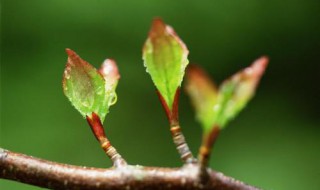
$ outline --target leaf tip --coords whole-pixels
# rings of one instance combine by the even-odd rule
[[[65,50],[68,56],[68,60],[67,65],[72,64],[72,65],[75,64],[79,64],[81,62],[86,62],[82,60],[78,54],[74,51],[68,48],[65,49]]]
[[[68,48],[65,49],[65,50],[68,56],[70,57],[76,55],[76,53],[72,50]]]
[[[157,17],[153,19],[151,28],[149,33],[150,37],[155,37],[164,33],[166,28],[166,25],[160,17]]]
[[[254,68],[258,71],[260,71],[257,73],[263,73],[267,66],[269,62],[269,57],[267,56],[263,56],[254,61],[253,65],[253,69]]]
[[[77,54],[72,50],[68,48],[65,49],[65,50],[68,56],[68,59],[67,63],[65,67],[64,73],[63,74],[63,78],[62,82],[63,86],[63,91],[65,94],[67,90],[68,90],[66,82],[68,81],[66,80],[70,78],[71,67],[70,63],[71,65],[71,61],[69,59],[72,55],[73,56]]]
[[[265,55],[262,56],[255,61],[261,61],[265,66],[268,65],[269,61],[269,57]]]
[[[269,63],[269,57],[267,56],[263,56],[261,57],[254,62],[254,64],[256,64],[260,69],[258,70],[264,71],[267,67]]]
[[[254,61],[251,66],[245,69],[244,72],[244,73],[247,78],[252,79],[258,81],[264,73],[267,66],[269,62],[269,58],[266,56],[262,56]]]

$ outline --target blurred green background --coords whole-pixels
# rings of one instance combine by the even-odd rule
[[[255,97],[248,106],[222,133],[215,146],[211,166],[215,169],[245,182],[265,189],[286,190],[316,190],[320,188],[320,121],[319,117],[320,97],[320,0],[238,0],[184,1],[180,0],[138,1],[95,0],[82,1],[30,0],[26,1],[10,0],[1,0],[1,112],[0,147],[58,162],[96,167],[108,167],[112,165],[100,148],[85,121],[71,105],[63,94],[61,85],[62,75],[67,58],[64,48],[70,48],[76,51],[81,57],[97,67],[108,57],[116,59],[122,76],[118,88],[118,103],[113,107],[105,122],[106,132],[114,145],[130,164],[137,164],[150,166],[179,167],[181,163],[172,142],[165,115],[155,93],[155,89],[143,65],[141,57],[141,50],[153,17],[160,16],[167,23],[173,26],[190,50],[189,58],[191,62],[200,64],[212,75],[217,83],[249,64],[261,55],[268,55],[271,61]],[[201,129],[198,123],[194,121],[194,114],[187,98],[183,93],[180,104],[180,117],[183,130],[192,150],[196,155],[201,139]],[[40,189],[31,186],[0,179],[0,189]]]

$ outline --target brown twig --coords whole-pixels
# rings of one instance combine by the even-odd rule
[[[221,173],[208,169],[209,178],[206,183],[200,182],[197,174],[199,166],[190,164],[180,168],[162,168],[135,166],[126,166],[118,168],[109,169],[89,168],[56,163],[9,151],[0,148],[0,178],[12,180],[47,188],[54,189],[111,189],[115,190],[126,189],[128,190],[133,189],[141,190],[148,189],[158,190],[156,189],[199,189],[232,190],[257,190],[257,188],[250,186],[226,176]]]

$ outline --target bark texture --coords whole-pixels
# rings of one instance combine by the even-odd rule
[[[209,179],[205,182],[199,181],[199,166],[192,164],[187,165],[181,168],[163,168],[136,166],[126,166],[108,169],[83,167],[63,164],[52,162],[13,152],[6,150],[0,148],[0,178],[7,179],[52,189],[96,189],[131,190],[135,189],[139,190],[154,189],[152,190],[165,189],[203,189],[226,190],[257,190],[257,188],[247,185],[230,177],[225,176],[221,173],[208,169]]]

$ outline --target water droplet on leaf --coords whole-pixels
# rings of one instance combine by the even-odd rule
[[[114,105],[117,101],[117,95],[115,92],[111,97],[109,103],[108,104],[109,106]]]

